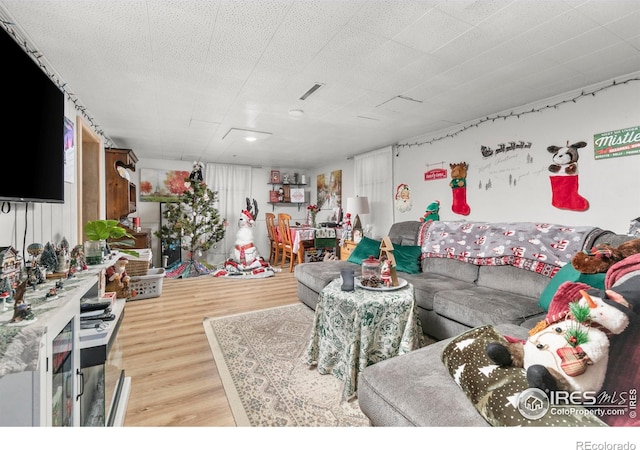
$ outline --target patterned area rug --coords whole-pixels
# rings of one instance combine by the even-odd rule
[[[276,427],[352,427],[369,426],[369,421],[360,410],[356,399],[349,401],[342,401],[343,382],[331,375],[320,375],[315,368],[306,364],[306,347],[313,322],[314,312],[302,303],[220,318],[204,318],[203,325],[235,419],[237,426]]]

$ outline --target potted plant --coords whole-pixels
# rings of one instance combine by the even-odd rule
[[[85,242],[85,253],[87,264],[93,265],[102,263],[102,259],[108,249],[108,245],[109,239],[120,239],[124,237],[130,238],[131,240],[125,240],[117,242],[121,246],[133,247],[135,242],[132,235],[124,228],[120,226],[117,220],[107,219],[97,219],[99,220],[89,221],[85,224],[84,231],[88,241]],[[119,249],[120,252],[137,256],[139,256],[138,252],[131,250]]]

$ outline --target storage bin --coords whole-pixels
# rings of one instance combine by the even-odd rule
[[[146,276],[150,268],[152,257],[152,253],[151,249],[130,249],[136,252],[140,255],[137,257],[133,255],[125,254],[121,255],[129,261],[126,267],[126,271],[129,276]]]
[[[127,300],[135,300],[156,297],[160,296],[162,292],[163,279],[165,275],[165,268],[148,269],[147,275],[141,276],[131,276],[130,283],[130,289],[135,291],[137,295]]]

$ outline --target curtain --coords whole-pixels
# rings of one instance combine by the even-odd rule
[[[366,236],[377,238],[384,237],[393,223],[394,219],[393,203],[390,199],[393,195],[392,177],[393,171],[392,147],[387,147],[363,154],[354,157],[354,180],[355,196],[368,197],[370,214],[360,217]]]
[[[217,265],[222,263],[229,257],[231,249],[234,244],[235,238],[238,228],[238,219],[242,210],[246,209],[246,198],[251,198],[252,186],[252,170],[250,166],[211,164],[206,164],[204,176],[204,181],[212,191],[217,192],[218,203],[216,207],[221,217],[227,221],[228,225],[225,232],[225,237],[207,252],[206,259],[209,264]]]

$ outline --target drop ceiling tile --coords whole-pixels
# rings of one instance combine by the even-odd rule
[[[432,9],[406,28],[398,33],[394,38],[394,40],[401,43],[426,53],[431,53],[470,29],[470,25],[453,17],[434,9]]]
[[[438,4],[436,8],[441,11],[456,18],[472,25],[477,25],[486,20],[500,10],[512,3],[512,0],[458,0],[454,1],[444,1]]]
[[[374,0],[366,2],[365,6],[360,9],[355,17],[353,17],[349,23],[353,27],[391,39],[395,37],[399,31],[410,25],[436,6],[440,0]]]

